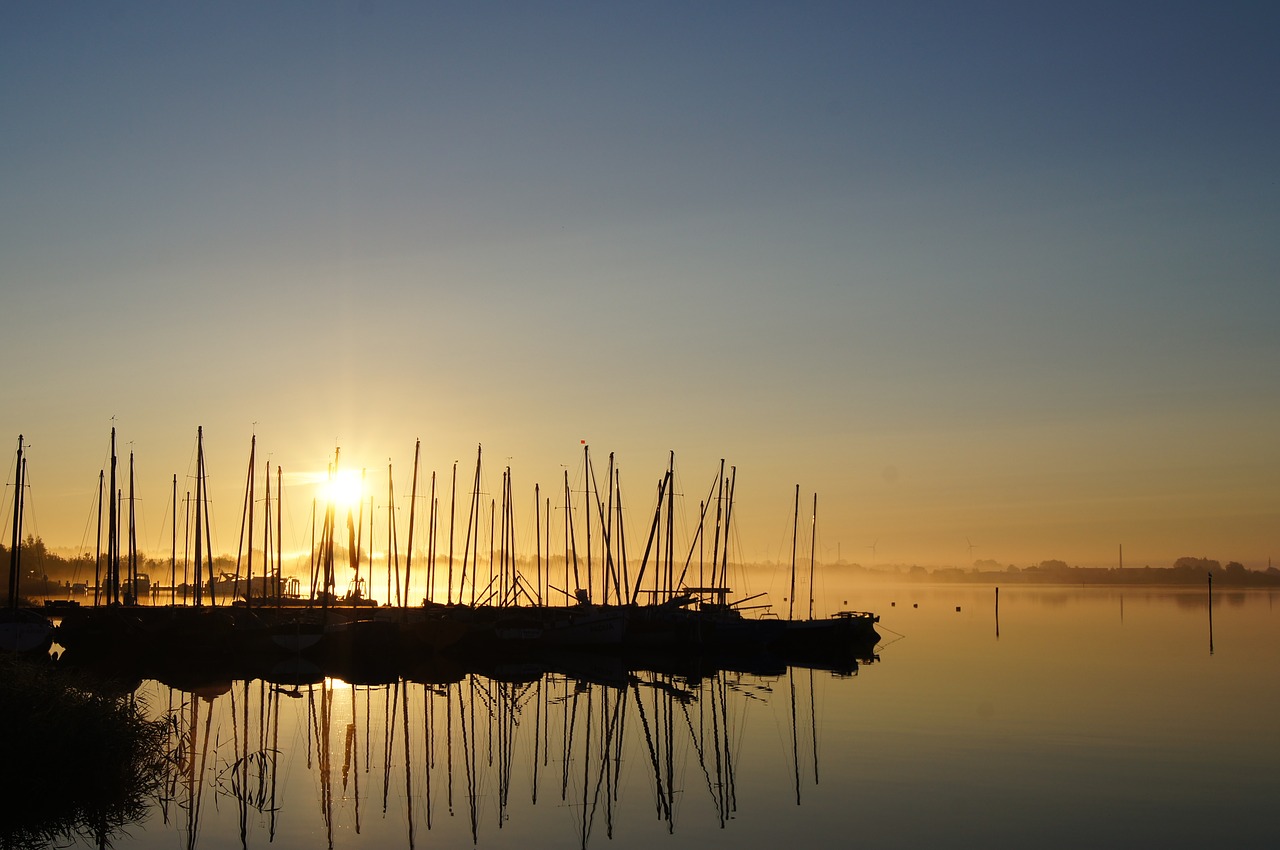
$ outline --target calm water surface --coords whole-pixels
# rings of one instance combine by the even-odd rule
[[[1001,588],[997,621],[993,587],[873,586],[851,589],[857,606],[882,613],[880,656],[850,676],[798,668],[768,676],[725,673],[699,681],[642,672],[625,681],[604,665],[575,678],[558,673],[516,682],[473,676],[456,683],[404,682],[366,687],[333,680],[299,688],[252,681],[192,694],[147,681],[137,692],[153,715],[170,715],[173,771],[147,819],[111,839],[115,847],[485,847],[877,847],[1280,846],[1280,821],[1273,807],[1280,790],[1280,617],[1274,592],[1215,593],[1211,624],[1204,590]]]

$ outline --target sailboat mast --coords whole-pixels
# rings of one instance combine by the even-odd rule
[[[584,512],[586,516],[586,570],[588,599],[591,594],[591,585],[593,577],[592,564],[591,527],[592,499],[592,489],[593,477],[589,454],[589,446],[583,443],[584,455]]]
[[[316,595],[316,590],[319,583],[318,560],[318,554],[315,541],[317,506],[317,501],[313,496],[313,504],[311,522],[310,571],[310,582],[309,605],[315,601]]]
[[[669,467],[668,474],[671,480],[671,485],[667,491],[667,522],[666,547],[666,572],[665,576],[666,598],[670,599],[674,594],[674,464],[674,450],[669,453]]]
[[[499,563],[497,579],[497,591],[499,595],[499,605],[505,605],[507,601],[506,596],[508,587],[507,582],[507,542],[508,490],[510,479],[510,468],[506,467],[503,472],[502,489],[502,503],[500,537],[499,544]],[[493,537],[492,520],[491,518],[491,542]],[[494,583],[491,577],[491,586]]]
[[[610,452],[607,479],[608,490],[602,532],[604,540],[605,554],[604,572],[606,583],[602,599],[602,603],[607,605],[609,597],[608,588],[608,581],[612,579],[615,598],[621,603],[621,592],[617,570],[617,566],[612,554],[613,548],[612,530],[613,524],[613,500],[614,494],[613,483],[615,456],[614,452]],[[597,487],[597,502],[599,502],[598,491]]]
[[[712,586],[717,586],[719,554],[721,535],[721,529],[723,516],[724,477],[724,458],[720,462],[716,486],[716,517],[714,529],[715,534],[713,542],[713,550],[711,562],[711,572]]]
[[[263,561],[262,598],[264,602],[272,595],[271,550],[270,542],[271,532],[271,483],[270,464],[268,460],[264,476],[264,512],[263,535]],[[251,605],[253,588],[250,580],[246,598],[247,604]],[[252,541],[250,541],[250,552],[252,549]]]
[[[406,558],[405,567],[404,596],[406,603],[409,597],[411,578],[411,566],[414,547],[415,515],[416,506],[420,448],[420,439],[415,439],[414,469],[411,485],[411,498]]]
[[[495,548],[494,549],[496,500],[491,498],[490,520],[489,524],[490,532],[490,540],[488,564],[488,581],[486,585],[486,598],[491,597],[494,591],[495,583],[494,558]]]
[[[393,571],[393,551],[395,541],[394,512],[393,466],[389,459],[388,466],[388,515],[387,519],[388,533],[387,557],[388,591],[388,602],[391,598],[391,578]],[[398,576],[398,568],[394,571]]]
[[[815,558],[816,556],[816,524],[817,494],[815,491],[813,499],[813,509],[811,531],[810,567],[809,584],[809,602],[808,619],[813,620],[814,588]]]
[[[795,488],[795,506],[793,520],[793,535],[791,559],[790,584],[788,620],[794,620],[794,609],[796,578],[796,558],[798,527],[798,518],[800,486],[798,483]]]
[[[256,433],[251,438],[251,449],[248,472],[247,499],[248,548],[247,557],[245,598],[247,607],[252,607],[252,577],[253,547],[252,543],[254,524],[254,499],[256,447]],[[264,560],[266,558],[264,546]]]
[[[731,517],[733,506],[736,481],[736,466],[732,466],[730,472],[724,530],[725,538],[721,556],[721,567],[719,584],[722,604],[724,603],[727,595],[727,570],[729,551],[729,544],[731,525]]]
[[[118,538],[117,505],[116,501],[117,483],[116,430],[114,425],[111,430],[110,479],[109,495],[110,501],[108,527],[107,595],[108,604],[119,604],[118,583]]]
[[[128,563],[129,597],[132,604],[137,604],[138,587],[137,576],[136,533],[135,508],[135,478],[134,455],[132,449],[130,453],[129,472],[129,559]]]
[[[623,513],[620,477],[620,470],[615,470],[615,485],[617,496],[616,504],[617,518],[618,551],[621,562],[622,574],[622,582],[618,596],[618,605],[625,604],[623,593],[630,593],[630,585],[625,542],[625,531],[623,521]]]
[[[94,603],[95,608],[100,604],[102,578],[101,574],[102,560],[101,550],[102,544],[103,500],[105,471],[100,469],[99,481],[96,546],[95,551],[95,570]]]
[[[276,569],[275,573],[276,595],[278,602],[282,601],[283,596],[282,577],[282,516],[283,508],[282,497],[283,493],[282,486],[282,468],[277,464],[277,508],[276,519],[277,523],[276,532]]]
[[[536,584],[538,600],[537,605],[542,605],[542,542],[540,492],[539,484],[535,481],[535,528],[536,550]]]
[[[429,517],[428,540],[427,585],[424,597],[424,602],[433,602],[436,576],[436,561],[438,506],[436,489],[437,485],[436,473],[433,469],[431,476],[431,485],[429,501]],[[406,594],[406,603],[408,598]]]
[[[191,491],[186,491],[184,499],[184,573],[183,588],[184,592],[183,596],[185,605],[187,601],[187,595],[189,584],[189,568],[190,564],[189,553],[190,540],[191,498]]]
[[[175,472],[173,476],[172,486],[171,559],[171,605],[176,604],[176,536],[177,496],[177,476]]]
[[[454,561],[454,544],[457,470],[457,460],[453,465],[451,491],[450,514],[448,571],[446,590],[446,604],[452,604],[452,588]]]
[[[18,501],[16,513],[16,519],[19,529],[23,526],[25,507],[26,467],[26,459],[24,455],[19,465],[20,469],[18,479]],[[19,594],[21,577],[21,531],[19,531],[17,545],[14,549],[16,556],[13,572],[14,576],[14,588],[13,601],[16,607],[17,598]]]
[[[198,426],[198,438],[195,500],[194,505],[195,516],[194,575],[195,579],[194,594],[194,603],[196,607],[201,607],[203,602],[203,561],[202,514],[200,508],[202,499],[203,473],[202,426]],[[114,428],[113,430],[113,488],[114,486]]]
[[[16,609],[18,605],[20,566],[22,487],[24,466],[23,461],[23,436],[19,434],[15,471],[16,482],[14,499],[12,541],[10,550],[9,605],[10,609]]]
[[[470,601],[473,608],[476,603],[476,587],[478,575],[478,564],[480,548],[480,516],[481,456],[481,447],[478,445],[476,472],[473,488],[472,509],[472,516],[475,526],[475,546],[472,564],[472,577]]]
[[[575,535],[573,530],[571,500],[567,468],[565,474],[565,500],[566,522],[566,558],[568,559],[570,549],[572,553],[575,599],[577,590],[581,589],[581,582],[579,574]],[[568,566],[566,562],[566,586],[568,583]]]
[[[543,579],[544,584],[541,593],[544,607],[549,602],[550,594],[551,537],[550,531],[552,514],[550,498],[548,495],[545,499],[545,511],[544,522],[546,545],[546,556],[545,571]]]

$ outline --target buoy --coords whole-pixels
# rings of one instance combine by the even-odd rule
[[[957,606],[956,609],[956,611],[957,613],[961,612],[961,606]]]
[[[918,603],[913,603],[913,608],[918,608]]]
[[[896,607],[896,602],[891,602],[891,607]]]

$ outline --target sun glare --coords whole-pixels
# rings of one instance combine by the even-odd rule
[[[321,495],[324,500],[333,504],[340,509],[353,507],[359,504],[362,497],[362,487],[361,476],[353,470],[341,470],[322,485]]]

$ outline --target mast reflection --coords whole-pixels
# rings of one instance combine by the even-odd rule
[[[518,664],[442,677],[426,675],[356,685],[322,673],[314,682],[283,668],[281,680],[249,679],[200,685],[144,682],[140,690],[169,724],[168,772],[156,803],[164,826],[181,834],[184,847],[280,844],[282,831],[332,848],[374,843],[415,849],[423,830],[459,832],[478,847],[490,831],[527,828],[519,821],[567,817],[574,843],[585,848],[646,817],[674,835],[682,817],[710,821],[723,830],[738,818],[737,765],[744,758],[758,764],[781,740],[743,733],[753,711],[791,727],[779,756],[791,772],[775,771],[778,796],[802,804],[802,786],[819,781],[815,680],[858,673],[858,662],[835,671],[796,667],[750,672],[719,668],[690,672],[627,669],[588,657],[559,659],[556,664]],[[556,787],[548,800],[547,781]]]

